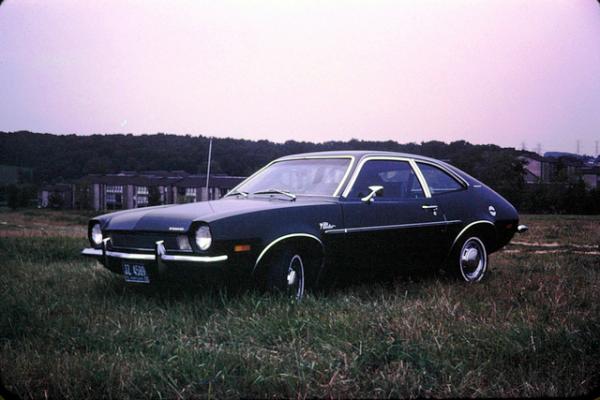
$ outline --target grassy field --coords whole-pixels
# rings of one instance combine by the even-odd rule
[[[0,214],[0,369],[5,387],[23,397],[191,398],[258,397],[460,397],[569,396],[590,393],[600,382],[600,216],[523,216],[523,221],[531,226],[530,233],[515,238],[516,243],[491,257],[490,275],[483,282],[473,285],[459,283],[438,275],[399,277],[392,283],[376,282],[337,289],[325,294],[310,295],[298,305],[280,297],[250,292],[230,292],[226,288],[178,285],[129,286],[94,262],[80,258],[77,251],[85,245],[85,216],[39,211]],[[27,229],[29,223],[37,223],[41,229]]]

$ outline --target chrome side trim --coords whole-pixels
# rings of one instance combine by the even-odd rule
[[[200,256],[178,255],[172,255],[164,254],[159,257],[163,261],[199,262],[207,263],[225,261],[228,259],[228,255],[214,256]],[[155,261],[156,259],[155,254],[145,254],[127,253],[111,251],[106,251],[106,256],[116,258],[131,260],[142,260]],[[100,249],[84,248],[81,253],[82,255],[89,256],[102,256],[104,252]]]
[[[424,185],[424,178],[420,172],[420,170],[416,167],[415,162],[413,159],[405,157],[389,156],[366,156],[361,159],[345,189],[342,194],[342,197],[347,198],[354,185],[357,178],[365,163],[372,160],[380,160],[401,161],[408,162],[420,183],[426,198],[431,198],[431,194],[427,185]]]
[[[417,227],[440,226],[444,226],[461,223],[463,222],[460,220],[452,220],[450,221],[441,221],[421,223],[402,224],[394,225],[390,225],[376,226],[353,228],[333,229],[325,231],[326,234],[351,233],[360,232],[382,231],[385,230],[398,229],[413,228]]]
[[[261,172],[275,163],[279,162],[295,160],[314,159],[325,159],[348,158],[351,160],[349,165],[346,171],[334,193],[331,195],[305,195],[308,196],[331,197],[338,197],[340,191],[355,163],[355,156],[351,155],[339,155],[335,156],[317,156],[295,157],[287,157],[274,160],[269,163],[257,171],[249,177],[233,188],[222,198],[229,197],[229,193],[236,191],[239,187],[255,178]]]
[[[355,162],[355,157],[351,155],[351,161],[349,165],[336,190],[333,195],[335,197],[339,197],[339,194],[351,171],[354,166]]]
[[[450,248],[450,253],[453,249],[458,240],[468,229],[477,224],[481,224],[484,223],[489,224],[495,227],[495,224],[490,221],[484,220],[479,220],[471,223],[464,227],[455,238]]]
[[[311,234],[303,233],[294,233],[292,234],[285,235],[276,239],[271,242],[262,250],[257,259],[254,266],[253,273],[256,269],[256,268],[262,259],[269,250],[276,244],[284,240],[295,237],[304,237],[313,239],[317,241],[323,249],[323,244],[321,240],[317,237]]]
[[[431,198],[432,194],[425,178],[417,164],[415,160],[411,158],[410,162],[413,169],[424,191],[426,198]]]

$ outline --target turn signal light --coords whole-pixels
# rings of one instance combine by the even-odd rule
[[[234,252],[246,252],[251,250],[251,246],[247,244],[238,244],[234,246]]]

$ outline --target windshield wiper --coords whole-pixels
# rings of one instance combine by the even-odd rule
[[[265,190],[264,190],[253,192],[253,194],[280,194],[284,195],[288,197],[293,201],[296,200],[296,195],[288,191],[283,190],[279,189],[267,189]]]
[[[240,195],[245,198],[248,197],[248,193],[240,190],[235,190],[228,193],[227,192],[227,196],[232,195]]]

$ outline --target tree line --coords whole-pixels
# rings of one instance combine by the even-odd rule
[[[246,177],[270,161],[284,155],[308,152],[338,150],[377,150],[412,153],[445,160],[480,180],[501,194],[523,211],[534,212],[600,213],[600,204],[597,191],[587,191],[581,182],[567,183],[550,187],[525,184],[525,162],[518,157],[529,153],[489,144],[483,145],[472,144],[462,140],[449,143],[434,141],[401,144],[395,141],[367,141],[354,139],[349,141],[331,141],[320,143],[289,141],[278,143],[265,140],[251,140],[227,138],[214,138],[213,142],[211,168],[212,172]],[[141,135],[122,134],[68,135],[44,134],[22,131],[13,133],[0,132],[0,164],[34,168],[33,184],[53,183],[67,181],[91,174],[115,173],[120,171],[171,170],[183,170],[189,173],[205,173],[207,164],[209,138],[205,136],[163,134]]]

